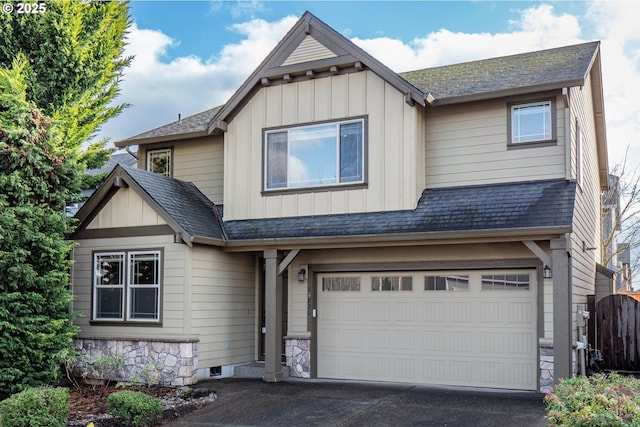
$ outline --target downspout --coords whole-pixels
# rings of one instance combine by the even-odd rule
[[[139,160],[137,153],[132,152],[129,148],[131,146],[125,146],[125,151],[132,156],[137,160]]]

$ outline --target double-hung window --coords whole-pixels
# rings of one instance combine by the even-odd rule
[[[161,254],[160,250],[145,250],[102,253],[94,253],[93,296],[93,312],[92,319],[99,321],[128,321],[159,322],[160,316]]]
[[[542,142],[551,142],[555,140],[555,125],[554,102],[550,100],[533,102],[509,104],[509,136],[511,145]]]
[[[157,150],[153,150],[147,151],[147,170],[151,172],[161,174],[167,176],[172,176],[171,159],[171,149],[161,149]]]
[[[365,118],[354,119],[318,124],[277,129],[266,130],[264,136],[264,191],[311,187],[321,187],[365,183],[364,163],[365,141]]]

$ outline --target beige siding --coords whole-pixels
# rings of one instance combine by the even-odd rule
[[[595,265],[600,258],[600,187],[597,158],[595,129],[590,80],[581,88],[570,88],[571,127],[570,132],[572,144],[571,178],[576,178],[576,145],[575,122],[577,117],[582,134],[582,144],[583,166],[582,174],[576,195],[571,253],[573,297],[573,310],[581,309],[585,307],[587,295],[593,295],[595,291],[596,272]],[[577,330],[574,326],[574,337]]]
[[[223,136],[212,136],[208,137],[181,141],[173,145],[173,157],[172,161],[174,178],[193,183],[199,188],[202,193],[215,203],[219,204],[223,202],[224,160]],[[140,147],[138,153],[139,157],[138,168],[146,169],[146,150],[150,150],[168,147],[164,145],[151,147]]]
[[[520,242],[492,244],[445,245],[431,246],[417,246],[386,248],[365,248],[318,250],[303,250],[289,267],[289,283],[288,334],[293,335],[309,335],[307,308],[307,300],[308,288],[306,283],[302,284],[297,281],[297,271],[302,267],[307,268],[309,264],[325,264],[364,263],[377,264],[386,263],[421,262],[429,261],[434,263],[436,269],[439,262],[462,262],[460,268],[464,268],[464,262],[469,262],[490,260],[495,261],[496,267],[501,268],[500,260],[507,261],[514,259],[522,259],[535,260],[535,256]],[[413,286],[423,286],[419,284]]]
[[[133,190],[129,188],[121,188],[114,195],[101,210],[95,218],[87,225],[86,229],[97,229],[123,227],[130,227],[160,225],[167,224],[160,215]]]
[[[312,36],[308,35],[298,46],[282,64],[284,66],[316,60],[322,59],[331,58],[337,55],[320,43],[314,38]]]
[[[255,360],[256,354],[255,344],[257,319],[256,312],[256,295],[254,258],[251,254],[225,253],[217,248],[196,245],[192,250],[192,275],[190,308],[186,310],[192,319],[191,333],[200,338],[198,354],[200,368],[226,365]]]
[[[427,109],[426,132],[425,169],[427,186],[432,188],[462,185],[472,185],[559,178],[565,178],[565,143],[564,132],[565,124],[563,102],[559,97],[556,102],[557,112],[557,129],[558,141],[556,146],[507,149],[507,100],[497,100],[460,105]]]
[[[128,237],[123,238],[78,240],[73,252],[72,286],[74,295],[72,310],[82,315],[74,321],[81,329],[81,335],[98,338],[108,337],[141,339],[146,338],[177,338],[190,336],[184,328],[185,322],[185,317],[190,314],[184,310],[185,290],[185,260],[188,255],[185,250],[188,246],[173,243],[173,236],[164,236]],[[162,304],[161,308],[162,326],[112,326],[91,325],[92,283],[92,252],[97,251],[106,251],[148,249],[159,249],[163,249]]]
[[[391,210],[414,209],[424,187],[423,142],[423,110],[420,106],[411,107],[404,103],[404,96],[371,72],[356,73],[262,88],[232,121],[225,136],[225,163],[240,166],[225,169],[225,220],[230,220]],[[345,189],[331,188],[323,191],[262,195],[263,176],[262,157],[263,129],[267,128],[358,116],[368,116],[368,132],[366,168],[368,172],[368,184],[366,188]]]

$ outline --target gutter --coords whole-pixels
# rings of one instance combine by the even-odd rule
[[[348,247],[369,246],[373,244],[377,244],[389,246],[389,242],[394,242],[393,246],[405,246],[419,243],[437,245],[455,243],[471,243],[480,240],[484,242],[495,242],[531,240],[553,238],[572,232],[572,226],[558,226],[554,227],[523,228],[507,229],[490,229],[474,231],[436,232],[410,233],[398,233],[377,235],[336,236],[318,237],[276,238],[241,240],[226,240],[223,246],[230,250],[273,248],[273,247],[292,246],[310,248],[318,248],[319,246],[334,247],[341,245]]]

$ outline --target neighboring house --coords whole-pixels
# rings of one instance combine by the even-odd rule
[[[602,192],[602,222],[603,252],[607,255],[605,259],[606,267],[614,273],[614,292],[625,291],[632,291],[630,264],[630,244],[617,242],[616,238],[620,229],[621,211],[620,177],[613,175],[609,175],[609,189]]]
[[[161,363],[173,372],[174,384],[191,384],[210,374],[228,374],[235,365],[264,359],[264,381],[281,381],[283,355],[291,376],[542,390],[577,371],[578,316],[600,277],[600,195],[609,186],[599,42],[396,74],[307,11],[226,104],[116,143],[117,147],[138,146],[138,170],[118,166],[78,213],[79,223],[74,252],[73,309],[82,313],[76,346],[93,357],[109,353],[123,355],[129,374],[149,363]]]

